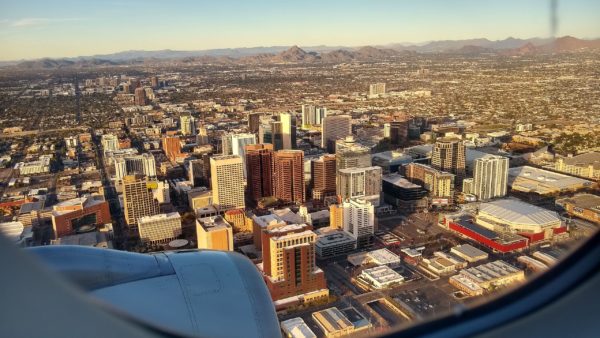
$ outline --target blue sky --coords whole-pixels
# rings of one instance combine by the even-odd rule
[[[249,0],[97,0],[0,0],[0,60],[7,60],[101,54],[134,49],[153,50],[164,49],[193,50],[217,48],[283,45],[340,45],[351,46],[374,45],[401,42],[418,42],[435,40],[477,38],[502,39],[510,36],[524,38],[550,36],[550,0],[361,0],[304,0],[300,1],[274,0],[253,1]],[[563,0],[558,4],[559,16],[558,36],[571,35],[582,38],[600,38],[600,0]]]

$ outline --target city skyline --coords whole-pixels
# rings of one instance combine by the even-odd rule
[[[450,4],[437,0],[416,3],[384,1],[375,6],[367,2],[352,1],[319,3],[312,0],[301,4],[284,4],[268,1],[250,4],[237,0],[215,3],[178,2],[179,7],[156,2],[144,3],[133,1],[118,3],[106,1],[82,3],[64,0],[51,6],[37,0],[16,3],[0,2],[0,42],[5,47],[0,56],[1,61],[50,57],[69,57],[86,56],[132,50],[199,50],[225,48],[247,48],[259,46],[347,46],[384,45],[398,43],[421,43],[430,41],[481,38],[500,40],[510,37],[523,38],[552,36],[550,2],[541,0],[524,2],[513,1],[483,5],[471,0],[454,1]],[[586,39],[597,38],[600,26],[593,14],[600,11],[600,4],[587,0],[560,2],[557,10],[558,24],[554,32],[556,36],[570,35]]]

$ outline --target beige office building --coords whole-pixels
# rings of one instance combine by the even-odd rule
[[[226,251],[234,251],[233,240],[233,230],[231,225],[221,216],[213,216],[211,217],[200,218],[196,220],[197,238],[198,248],[202,249],[206,249]]]
[[[244,176],[243,163],[240,156],[232,155],[224,155],[222,156],[215,156],[210,159],[211,183],[213,199],[213,203],[222,211],[226,210],[243,208],[245,207],[244,192]]]
[[[181,222],[181,218],[178,212],[172,212],[172,213],[141,217],[138,221],[138,233],[142,242],[151,243],[167,243],[170,241],[175,239],[181,235],[182,231]]]
[[[129,226],[136,226],[139,219],[145,216],[151,216],[159,214],[159,202],[154,197],[152,186],[157,184],[156,182],[147,180],[146,177],[139,175],[128,175],[123,178],[123,196],[124,210],[126,222]]]

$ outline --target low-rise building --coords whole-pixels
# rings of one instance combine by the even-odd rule
[[[466,267],[466,261],[443,252],[435,252],[433,257],[427,259],[423,259],[422,262],[423,266],[430,271],[439,276],[444,275],[448,275],[453,273],[457,270]]]
[[[20,162],[14,165],[14,169],[20,175],[28,175],[45,174],[50,172],[50,164],[52,157],[51,155],[41,155],[37,161],[24,162]]]
[[[501,260],[497,260],[467,269],[460,270],[460,274],[473,282],[483,289],[489,290],[494,288],[508,285],[514,283],[524,281],[525,279],[524,271],[513,266]]]
[[[460,274],[449,277],[449,284],[457,288],[470,296],[477,296],[483,294],[483,289],[479,285],[468,278]]]
[[[379,265],[386,265],[392,267],[396,267],[400,265],[401,261],[400,257],[391,251],[385,248],[374,250],[367,253],[370,258],[372,263]]]
[[[371,327],[370,323],[361,315],[359,314],[352,308],[341,311],[335,307],[334,307],[312,313],[312,317],[326,337],[340,337],[345,336],[365,330]],[[348,318],[347,314],[353,317],[358,317],[362,318],[353,322]],[[354,315],[355,312],[358,316]]]
[[[292,318],[281,322],[280,325],[285,337],[290,338],[318,338],[315,334],[305,322],[301,317],[295,317],[297,318]]]
[[[478,261],[487,259],[489,255],[485,252],[469,244],[462,244],[451,248],[450,251],[453,254],[465,260],[470,263],[473,263]]]
[[[574,196],[557,200],[556,204],[564,208],[569,214],[569,215],[581,218],[600,225],[600,196],[589,194],[578,194]]]
[[[394,285],[398,285],[402,283],[404,279],[401,275],[386,265],[382,265],[376,267],[365,269],[361,273],[359,277],[368,284],[375,289],[380,289],[387,288]]]
[[[340,229],[335,229],[328,227],[322,228],[315,231],[317,235],[317,239],[315,243],[315,252],[318,258],[323,259],[348,253],[356,249],[356,238],[355,238],[346,232]]]

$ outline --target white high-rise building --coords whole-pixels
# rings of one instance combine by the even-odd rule
[[[115,178],[117,182],[120,182],[125,176],[138,174],[147,176],[149,178],[156,178],[156,166],[154,156],[148,153],[138,155],[133,155],[115,158],[114,162],[115,168]]]
[[[326,149],[332,154],[335,150],[335,142],[339,139],[344,138],[352,134],[351,123],[351,117],[347,115],[337,115],[333,116],[328,116],[323,119],[322,124],[322,138],[321,147]]]
[[[317,107],[313,105],[302,105],[302,126],[307,126],[322,125],[322,120],[326,117],[327,113],[327,108],[321,107]]]
[[[117,151],[119,148],[119,141],[117,136],[112,134],[104,134],[101,139],[101,143],[103,148],[104,153],[111,151]]]
[[[77,147],[78,143],[78,139],[77,136],[72,136],[68,137],[65,137],[65,143],[68,149],[69,148],[73,148]]]
[[[161,204],[168,203],[172,202],[170,200],[170,189],[169,184],[165,181],[157,181],[156,184],[156,189],[153,189],[153,197]]]
[[[236,155],[241,157],[243,163],[244,173],[244,177],[246,177],[246,155],[245,148],[247,145],[256,144],[256,137],[254,134],[246,133],[240,134],[233,134],[231,137],[231,143],[232,155]]]
[[[279,117],[281,124],[281,129],[283,149],[294,149],[296,145],[296,134],[295,117],[290,113],[280,113]]]
[[[385,94],[386,90],[386,84],[384,83],[374,83],[376,84],[371,84],[369,87],[369,96],[376,96],[380,95]]]
[[[180,126],[182,135],[186,136],[189,135],[194,135],[196,134],[196,130],[195,121],[194,117],[190,115],[184,115],[180,116]]]
[[[213,202],[218,208],[221,211],[233,209],[240,209],[245,207],[244,190],[244,184],[243,163],[241,157],[236,155],[224,155],[222,156],[214,156],[210,159],[211,181],[211,186],[213,193]]]
[[[372,237],[374,233],[375,219],[375,214],[374,205],[368,201],[363,199],[350,199],[350,200],[342,202],[341,206],[342,210],[342,219],[343,229],[357,239],[358,245],[360,246],[364,246],[372,243]]]
[[[492,155],[488,155],[475,160],[474,175],[471,189],[473,194],[477,196],[479,200],[488,200],[493,198],[502,197],[507,194],[507,190],[509,159],[505,157]]]

